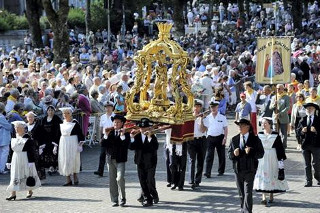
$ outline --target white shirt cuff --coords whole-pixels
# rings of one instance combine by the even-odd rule
[[[125,140],[125,136],[124,135],[120,135],[120,138],[122,141]]]
[[[134,142],[134,138],[131,138],[130,141],[132,144]]]
[[[103,137],[104,139],[108,139],[108,135],[105,134]]]

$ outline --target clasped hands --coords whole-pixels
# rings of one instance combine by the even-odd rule
[[[240,152],[240,148],[236,148],[234,151],[234,155],[237,156],[239,156]],[[246,146],[245,150],[246,154],[250,154],[249,153],[252,148],[247,146]]]
[[[316,133],[317,132],[314,126],[311,126],[310,131]],[[307,131],[307,127],[303,127],[302,130],[302,132],[306,133]]]

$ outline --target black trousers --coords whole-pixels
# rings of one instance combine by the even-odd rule
[[[155,199],[158,198],[158,194],[156,189],[155,174],[156,170],[156,166],[151,168],[144,168],[144,166],[139,166],[137,167],[139,180],[142,191],[144,198],[147,202],[152,202],[154,198]]]
[[[206,139],[207,138],[203,137],[202,138],[196,139],[192,141],[188,141],[188,144],[189,161],[188,165],[189,169],[189,182],[190,184],[197,183],[197,184],[201,183],[203,169],[206,152]],[[196,164],[197,162],[197,167],[195,166]]]
[[[164,150],[165,160],[167,175],[167,181],[168,183],[172,183],[172,176],[170,168],[170,154],[169,149],[165,148]]]
[[[320,147],[306,146],[302,151],[302,152],[304,159],[305,165],[305,169],[306,181],[310,183],[312,183],[312,178],[313,180],[312,174],[312,170],[311,163],[312,163],[314,170],[314,177],[319,183],[320,181]]]
[[[243,172],[236,173],[236,182],[240,198],[241,202],[241,212],[246,213],[250,213],[252,212],[253,200],[252,195],[254,178],[255,176],[255,172],[249,172],[241,171]]]
[[[106,156],[107,152],[106,151],[106,147],[101,147],[100,153],[99,164],[98,171],[102,176],[104,172],[104,169],[106,161]]]
[[[170,159],[170,168],[172,176],[172,183],[180,188],[183,188],[185,179],[186,166],[187,158],[187,145],[188,144],[184,143],[182,145],[182,156],[180,156],[176,155],[175,148],[174,146],[172,153],[173,152]]]
[[[225,171],[226,160],[225,157],[225,145],[222,145],[224,135],[219,135],[221,136],[211,137],[213,136],[208,136],[207,141],[207,148],[206,165],[206,169],[205,173],[208,175],[211,175],[211,172],[214,160],[214,154],[216,148],[218,156],[219,161],[219,165],[218,172],[219,173],[223,174]]]

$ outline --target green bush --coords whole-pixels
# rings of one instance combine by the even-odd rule
[[[15,22],[13,28],[15,30],[24,29],[28,29],[29,27],[29,25],[26,17],[24,16],[17,16],[15,20]]]
[[[10,26],[9,25],[4,19],[0,18],[0,32],[6,31],[10,29]]]
[[[68,19],[68,25],[70,29],[79,28],[85,28],[85,14],[83,10],[76,8],[75,9],[71,9],[69,10]]]
[[[0,29],[1,31],[12,30],[28,29],[29,27],[27,20],[25,16],[18,16],[5,10],[0,13]]]

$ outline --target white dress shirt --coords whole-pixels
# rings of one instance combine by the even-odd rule
[[[224,130],[228,125],[227,120],[225,116],[219,113],[214,117],[213,116],[211,112],[203,121],[205,127],[207,127],[207,135],[210,136],[214,136],[212,137],[218,136],[224,134]]]

